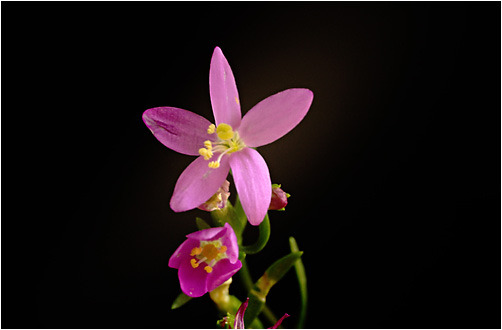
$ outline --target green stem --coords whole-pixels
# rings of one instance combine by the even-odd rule
[[[243,259],[242,261],[241,259],[242,265],[242,267],[238,274],[240,275],[240,278],[246,289],[249,292],[252,288],[254,284],[248,268],[247,263],[245,259]]]
[[[243,284],[246,290],[246,291],[250,292],[254,285],[247,263],[245,259],[243,259],[242,261],[241,259],[242,264],[242,268],[241,269],[238,273]],[[265,304],[263,307],[262,313],[270,324],[274,325],[277,321],[278,320],[269,307]]]
[[[306,317],[307,311],[307,303],[308,299],[307,294],[307,281],[305,269],[303,264],[301,258],[299,258],[294,265],[297,276],[298,281],[300,290],[301,304],[301,308],[300,315],[297,327],[299,329],[303,329]],[[298,252],[299,250],[298,246],[294,237],[289,237],[290,248],[292,252]]]
[[[264,220],[262,222],[259,226],[259,236],[257,240],[254,244],[247,246],[243,246],[242,245],[241,250],[247,254],[255,254],[261,251],[266,245],[269,239],[270,235],[270,221],[267,213],[265,216]]]

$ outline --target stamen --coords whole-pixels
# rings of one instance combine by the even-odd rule
[[[200,148],[199,150],[199,154],[204,157],[205,160],[208,160],[213,156],[213,152],[210,150],[204,148]]]
[[[208,166],[209,168],[213,168],[214,169],[219,168],[220,164],[220,162],[218,161],[213,161],[209,162]]]
[[[194,256],[201,254],[202,250],[202,248],[200,247],[196,247],[191,250],[191,254],[189,255]]]
[[[213,149],[212,148],[212,144],[210,140],[206,140],[205,142],[204,140],[204,146],[209,150]]]
[[[222,245],[219,249],[219,253],[225,253],[227,251],[227,247],[223,245],[223,247]]]
[[[208,264],[204,269],[207,273],[211,273],[213,270],[214,269],[210,266]]]
[[[215,131],[216,126],[214,124],[210,124],[207,130],[208,135],[209,134],[213,134]]]
[[[197,259],[191,259],[191,265],[194,269],[198,267],[199,265],[199,263],[195,260]]]

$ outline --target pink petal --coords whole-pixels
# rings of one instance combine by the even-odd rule
[[[203,265],[199,265],[196,269],[191,266],[190,259],[186,259],[188,260],[183,262],[180,265],[178,273],[181,289],[185,294],[191,297],[199,297],[203,295],[208,292],[207,285],[207,281],[208,273],[204,269]]]
[[[276,323],[276,324],[269,328],[267,329],[277,329],[285,318],[289,317],[290,315],[286,313],[286,314],[283,315]]]
[[[230,125],[235,129],[240,125],[241,119],[240,101],[239,100],[238,93],[235,81],[232,71],[220,48],[216,46],[211,61],[209,82],[210,92],[210,96],[216,124],[225,123]]]
[[[190,256],[191,251],[194,247],[198,247],[201,243],[197,240],[193,239],[188,239],[182,243],[173,254],[170,258],[168,263],[169,267],[174,268],[179,268],[182,261],[192,258]]]
[[[227,234],[228,227],[227,227],[225,223],[225,227],[217,227],[206,229],[191,233],[186,236],[187,237],[191,239],[195,239],[201,241],[207,241],[216,240]]]
[[[180,176],[176,184],[170,203],[171,208],[176,212],[181,212],[193,209],[205,202],[216,192],[225,180],[229,171],[229,165],[227,157],[223,157],[220,163],[220,167],[216,169],[208,168],[208,162],[201,155],[187,167]]]
[[[225,223],[225,228],[227,228],[227,230],[221,241],[223,246],[224,244],[227,248],[227,252],[226,253],[231,263],[235,263],[238,259],[239,255],[239,249],[236,235],[233,229],[229,223]]]
[[[248,306],[249,301],[249,297],[248,297],[245,302],[242,303],[237,312],[235,316],[234,327],[234,329],[245,329],[244,319],[244,315],[246,310]]]
[[[238,260],[232,264],[229,259],[223,259],[219,261],[214,267],[212,272],[208,274],[207,281],[207,291],[209,292],[213,290],[222,284],[230,278],[236,273],[237,273],[242,266],[241,260]]]
[[[250,148],[247,148],[230,155],[230,163],[237,191],[239,195],[244,211],[248,218],[249,222],[253,225],[259,225],[263,220],[267,212],[271,199],[271,181],[268,168],[263,158],[256,150]]]
[[[207,129],[211,123],[203,117],[189,111],[172,107],[159,107],[146,110],[143,114],[143,120],[146,125],[158,140],[167,147],[182,154],[193,155],[199,155],[198,150],[203,147],[203,141],[210,139],[210,135],[207,133]]]
[[[313,94],[311,90],[298,88],[296,89],[290,89],[280,92],[261,101],[246,113],[242,120],[239,133],[244,142],[250,147],[257,147],[268,144],[282,137],[300,123],[308,111],[313,99]]]

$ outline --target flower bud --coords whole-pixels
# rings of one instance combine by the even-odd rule
[[[272,195],[271,202],[269,208],[269,210],[281,210],[281,211],[285,210],[285,206],[288,204],[287,197],[288,199],[291,195],[285,192],[281,189],[281,185],[277,184],[272,184]]]
[[[230,182],[226,180],[225,181],[215,194],[207,201],[199,206],[198,207],[199,209],[210,212],[219,209],[223,209],[225,206],[227,201],[230,194],[229,189]]]

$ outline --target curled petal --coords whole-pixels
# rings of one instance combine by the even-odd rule
[[[242,303],[237,312],[235,316],[234,329],[245,329],[244,319],[244,315],[249,303],[249,297],[248,297],[245,302]]]
[[[215,169],[209,168],[207,160],[200,156],[187,167],[180,176],[176,184],[170,203],[171,208],[176,212],[181,212],[193,209],[205,202],[216,192],[225,180],[229,171],[229,165],[227,157],[223,157],[220,163],[220,167]]]
[[[224,227],[217,227],[205,229],[186,235],[187,238],[194,239],[201,241],[202,240],[207,241],[216,240],[222,237],[223,236],[228,235],[228,228],[233,229],[226,222]]]
[[[216,46],[211,60],[210,71],[210,80],[209,82],[211,102],[215,119],[216,125],[223,123],[229,124],[235,129],[239,126],[241,119],[241,113],[239,97],[234,77],[230,67],[220,48]]]
[[[267,329],[277,329],[285,318],[289,317],[290,315],[286,313],[286,314],[283,315],[276,323],[276,324],[269,328]]]
[[[211,123],[203,117],[189,111],[172,107],[158,107],[149,109],[144,112],[142,117],[144,122],[154,135],[162,144],[171,149],[180,153],[188,155],[199,155],[198,151],[203,145],[204,141],[209,139],[210,135],[207,133],[207,129]]]
[[[240,136],[249,147],[259,147],[270,143],[282,137],[300,123],[307,113],[313,100],[313,92],[307,89],[298,88],[296,89],[290,89],[280,92],[265,99],[260,102],[247,112],[245,116],[243,117],[239,131]]]
[[[190,263],[190,259],[187,259],[181,263],[178,271],[178,275],[180,282],[181,289],[187,296],[194,297],[199,297],[203,295],[208,292],[207,287],[207,281],[208,273],[204,270],[202,266],[195,268],[194,269]]]
[[[227,255],[231,263],[234,263],[238,261],[239,253],[239,249],[236,235],[233,229],[229,223],[225,223],[224,227],[227,229],[227,230],[224,236],[222,236],[222,244],[226,246],[227,246]]]
[[[229,156],[230,163],[237,191],[244,211],[248,218],[249,222],[253,225],[259,225],[263,220],[267,212],[271,199],[271,181],[269,171],[266,163],[262,156],[255,150],[250,148],[246,148]]]

